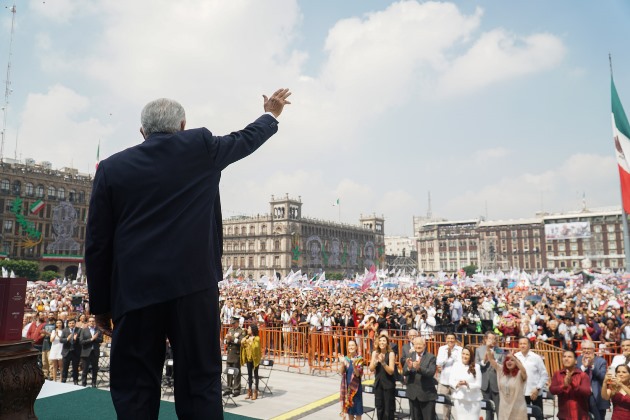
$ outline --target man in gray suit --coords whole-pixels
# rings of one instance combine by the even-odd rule
[[[497,379],[497,374],[495,370],[489,362],[488,357],[489,357],[488,352],[494,352],[501,349],[496,348],[497,337],[492,331],[488,331],[485,333],[484,344],[477,349],[475,353],[475,363],[479,364],[482,375],[482,383],[481,388],[483,399],[490,400],[494,402],[496,412],[498,416],[500,398],[499,397],[499,391]],[[495,358],[500,365],[502,363],[502,359],[499,354],[495,354]],[[489,413],[486,413],[486,419],[491,420],[493,416]]]
[[[424,338],[420,337],[416,337],[413,342],[414,350],[404,364],[403,373],[407,380],[407,384],[406,393],[409,400],[411,416],[412,420],[433,420],[436,418],[437,382],[435,378],[436,366],[436,358],[433,354],[426,352],[426,342]]]
[[[599,356],[595,356],[595,345],[592,341],[584,340],[581,346],[581,355],[577,358],[576,366],[589,375],[591,384],[592,395],[589,398],[589,410],[595,420],[605,420],[606,416],[606,411],[610,406],[610,402],[602,398],[601,392],[607,369],[607,365],[606,360]]]

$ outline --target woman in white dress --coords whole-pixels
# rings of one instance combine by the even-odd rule
[[[51,348],[48,356],[52,371],[52,380],[55,381],[57,380],[57,372],[61,370],[62,366],[62,349],[63,345],[60,340],[63,330],[63,321],[57,320],[55,324],[55,330],[52,331],[50,336]]]
[[[479,420],[480,416],[481,404],[482,397],[481,390],[481,375],[480,366],[474,363],[475,359],[474,349],[470,346],[465,346],[461,353],[461,361],[457,361],[453,366],[449,378],[449,385],[454,389],[451,397],[454,403],[454,417],[458,420]]]

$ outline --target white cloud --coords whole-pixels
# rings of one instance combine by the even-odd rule
[[[489,85],[529,74],[547,70],[556,66],[561,62],[566,52],[562,41],[554,35],[543,33],[534,34],[526,37],[520,37],[501,29],[495,29],[483,34],[465,54],[453,60],[452,66],[442,77],[440,81],[440,90],[446,95],[454,95],[466,93],[483,88]]]
[[[510,155],[511,151],[503,147],[498,147],[494,148],[486,149],[476,151],[473,156],[473,160],[478,164],[486,163],[487,161],[497,159],[501,159],[506,157]]]
[[[617,165],[614,156],[607,156],[584,154],[576,154],[570,156],[563,162],[540,173],[530,173],[507,175],[495,182],[453,197],[441,210],[446,217],[467,218],[485,214],[485,210],[487,205],[489,219],[498,219],[522,217],[533,217],[536,212],[542,210],[556,212],[574,210],[579,210],[582,203],[582,195],[586,195],[588,206],[593,207],[615,205],[619,200],[609,197],[610,185],[618,185]]]
[[[25,107],[21,117],[18,151],[24,157],[30,157],[38,161],[51,161],[60,166],[72,166],[83,172],[93,171],[96,158],[96,150],[99,139],[107,137],[111,133],[111,128],[94,118],[85,115],[85,111],[89,110],[90,106],[89,99],[78,94],[65,86],[55,85],[44,94],[30,94],[27,99]],[[76,157],[84,157],[81,161]]]

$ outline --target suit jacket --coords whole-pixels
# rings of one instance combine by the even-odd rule
[[[479,365],[481,370],[482,378],[481,390],[486,391],[499,392],[497,377],[497,374],[495,370],[489,362],[483,363],[485,356],[488,349],[486,345],[481,345],[475,352],[475,363]],[[498,359],[496,363],[500,363]]]
[[[592,394],[589,402],[591,407],[596,406],[598,410],[602,410],[610,408],[610,402],[601,397],[601,391],[605,378],[607,370],[607,362],[601,357],[595,356],[591,372],[590,379]],[[577,360],[577,368],[581,368],[582,364],[582,356],[579,356]]]
[[[75,326],[74,331],[77,337],[75,341],[74,335],[70,333],[70,328],[64,328],[60,337],[60,341],[62,344],[62,356],[65,357],[72,351],[74,351],[78,357],[81,352],[81,347],[79,338],[80,328],[76,327]]]
[[[101,330],[97,327],[95,328],[98,335],[96,339],[92,341],[92,335],[88,326],[85,328],[81,329],[78,336],[81,347],[81,357],[89,357],[91,352],[96,352],[97,355],[100,354],[100,345],[103,340],[103,334]]]
[[[252,153],[277,131],[277,120],[266,113],[242,130],[222,137],[215,136],[205,128],[186,130],[173,133],[153,133],[142,143],[118,153],[100,162],[94,179],[87,224],[85,260],[91,311],[95,314],[111,312],[114,322],[129,311],[168,301],[213,287],[222,279],[222,219],[219,194],[219,183],[222,170],[232,163]]]
[[[404,364],[405,364],[407,359],[409,358],[412,351],[411,348],[411,344],[408,342],[406,342],[402,347],[401,363]]]
[[[436,357],[432,354],[425,351],[420,360],[419,370],[409,369],[406,362],[403,368],[403,374],[407,379],[406,395],[411,400],[416,399],[422,402],[437,400],[437,380],[435,379],[436,365]],[[411,353],[409,358],[414,362],[418,356],[415,351]]]

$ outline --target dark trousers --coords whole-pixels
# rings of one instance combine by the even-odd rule
[[[221,391],[221,361],[219,332],[218,289],[216,283],[208,289],[166,302],[153,305],[126,313],[115,322],[110,359],[111,395],[119,419],[145,420],[158,419],[161,391],[161,380],[165,354],[165,343],[167,336],[173,350],[174,372],[174,393],[176,414],[180,420],[197,419],[223,419]]]
[[[96,386],[97,380],[98,366],[99,354],[96,350],[92,350],[88,357],[81,357],[82,379],[82,385],[85,386],[87,385],[87,381],[88,371],[91,371],[91,382],[94,387]]]
[[[420,401],[416,399],[412,399],[414,400],[409,400],[411,417],[412,420],[433,420],[437,418],[436,413],[436,401]]]
[[[525,396],[526,402],[528,404],[534,405],[539,407],[544,414],[543,407],[543,400],[541,395],[539,395],[533,402],[530,397],[531,396]]]
[[[233,394],[240,394],[241,390],[241,371],[240,360],[230,362],[226,362],[226,367],[230,368],[231,367],[236,369],[237,371],[236,375],[227,375],[227,387],[231,389]]]
[[[72,377],[74,384],[78,383],[78,370],[79,365],[80,357],[78,352],[73,350],[69,352],[66,356],[63,357],[62,368],[62,373],[61,380],[64,384],[67,381],[69,368],[70,364],[72,364]]]
[[[254,368],[254,364],[253,361],[249,361],[245,364],[247,365],[248,379],[248,389],[251,390],[252,388],[253,381],[255,380],[255,389],[258,390],[259,384],[259,365]]]
[[[376,386],[374,390],[375,398],[375,406],[378,420],[394,420],[395,416],[395,388],[388,389],[384,389],[380,386]]]
[[[482,398],[486,400],[490,400],[494,402],[495,410],[495,415],[490,414],[490,412],[486,411],[486,420],[491,420],[498,417],[500,399],[499,392],[491,391],[490,387],[486,390],[482,390]]]

